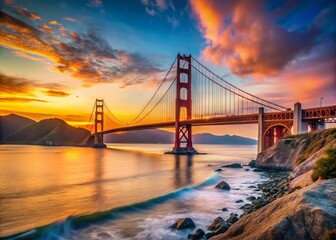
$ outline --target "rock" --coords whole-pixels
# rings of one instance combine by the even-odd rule
[[[242,165],[238,163],[232,163],[234,164],[225,165],[221,167],[234,168],[242,168]]]
[[[256,168],[256,160],[252,160],[248,163],[248,167],[249,166],[252,168]]]
[[[223,227],[229,228],[229,226],[225,220],[220,217],[218,217],[211,223],[212,224],[208,226],[207,230],[208,230],[212,232],[214,232],[218,230]]]
[[[198,228],[194,234],[190,234],[188,235],[188,239],[193,240],[198,240],[202,238],[205,234],[205,232],[201,229],[199,227],[199,230]]]
[[[216,185],[215,188],[217,188],[225,190],[230,190],[231,189],[229,185],[229,184],[224,181],[222,181]]]
[[[311,170],[315,162],[324,154],[326,149],[336,146],[336,134],[334,129],[326,129],[322,131],[316,131],[295,136],[290,136],[280,140],[271,147],[258,154],[256,161],[256,167],[262,167],[283,170],[293,170],[293,178],[297,177]]]
[[[215,172],[221,172],[223,170],[219,168],[220,169],[216,169]]]
[[[245,171],[249,171],[251,169],[246,168],[248,169],[245,169]]]
[[[246,198],[248,199],[246,200],[252,201],[256,200],[256,197],[252,196],[250,196]]]
[[[229,210],[226,208],[222,208],[221,211],[226,212]]]
[[[252,171],[254,172],[263,172],[265,170],[258,168],[257,168]]]
[[[237,214],[231,213],[230,217],[226,220],[227,223],[231,225],[238,221],[239,219]]]
[[[205,238],[208,239],[209,239],[214,236],[214,233],[210,232],[209,232],[205,234]]]
[[[190,218],[179,218],[172,226],[171,224],[171,228],[178,230],[189,228],[195,228],[195,225],[192,219]]]
[[[249,186],[248,188],[256,188],[258,187],[251,185],[253,186]]]
[[[240,203],[244,202],[244,201],[240,199],[240,200],[235,201],[235,203]]]
[[[331,179],[316,182],[304,188],[275,200],[266,206],[251,213],[246,215],[233,225],[224,233],[213,237],[212,240],[229,239],[229,240],[250,239],[256,240],[301,239],[310,240],[317,239],[321,239],[325,232],[330,230],[336,228],[336,212],[335,208],[336,190],[336,179]]]
[[[239,208],[242,209],[245,211],[251,208],[251,204],[246,204],[241,207]]]

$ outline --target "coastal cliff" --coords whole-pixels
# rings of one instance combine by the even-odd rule
[[[336,128],[292,136],[290,136],[280,141],[270,148],[264,151],[258,155],[255,165],[259,168],[278,170],[288,170],[292,171],[288,179],[287,192],[276,198],[268,204],[255,211],[248,212],[238,221],[229,228],[226,232],[211,238],[216,240],[221,239],[230,239],[234,240],[239,239],[275,239],[301,239],[312,240],[325,239],[323,240],[335,239],[336,233],[336,180],[335,176],[336,160]],[[313,182],[314,175],[319,167],[327,171],[329,175],[325,176],[320,175],[320,180]]]

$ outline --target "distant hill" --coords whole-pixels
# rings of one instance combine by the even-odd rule
[[[35,122],[27,126],[22,128],[14,133],[3,140],[4,143],[30,144],[53,145],[71,145],[82,144],[84,139],[85,139],[90,135],[89,131],[82,128],[77,128],[69,125],[64,121],[60,119],[55,118],[51,119],[46,119],[39,122]]]
[[[105,142],[110,143],[158,143],[169,144],[174,142],[174,133],[162,130],[154,129],[149,130],[143,130],[127,132],[119,134],[110,134],[105,137]],[[193,134],[193,143],[200,144],[225,144],[248,145],[253,145],[257,144],[257,141],[253,139],[234,135],[232,136],[228,135],[218,136],[212,134],[206,133],[201,134]]]
[[[9,136],[20,130],[25,127],[34,123],[37,123],[33,120],[28,118],[13,114],[11,114],[4,116],[0,116],[0,142]]]

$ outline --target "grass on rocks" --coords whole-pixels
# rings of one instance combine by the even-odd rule
[[[326,155],[317,160],[313,169],[312,178],[313,181],[315,181],[320,177],[323,179],[327,179],[336,178],[336,148],[331,148],[327,150],[326,151]]]

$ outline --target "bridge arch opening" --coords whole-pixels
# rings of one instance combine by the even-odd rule
[[[188,83],[188,75],[185,73],[180,73],[180,82],[183,83]]]
[[[183,100],[187,100],[187,92],[188,94],[186,87],[185,89],[184,87],[180,89],[180,99]]]
[[[97,120],[100,120],[98,121],[102,120],[102,114],[98,114],[97,116]]]
[[[188,69],[189,67],[189,63],[183,59],[179,59],[180,63],[179,61],[180,65],[180,68],[183,69]]]
[[[183,120],[181,121],[186,120],[187,120],[187,108],[185,107],[181,107],[180,110],[180,120]]]
[[[273,125],[267,128],[264,133],[264,149],[266,149],[274,145],[274,144],[288,135],[290,135],[291,130],[287,126],[280,124],[276,124],[278,125]]]

